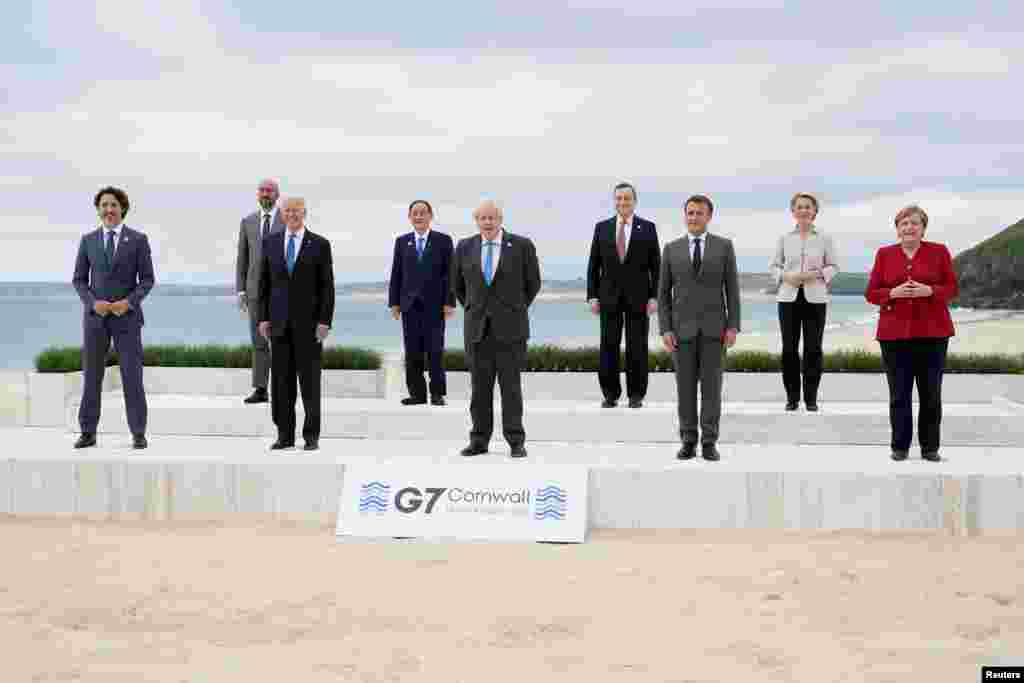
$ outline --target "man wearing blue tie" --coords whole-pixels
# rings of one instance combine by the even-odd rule
[[[320,416],[322,344],[330,332],[333,317],[335,300],[331,246],[327,239],[305,228],[306,211],[305,200],[291,197],[283,206],[286,228],[284,232],[272,233],[263,240],[258,301],[261,305],[259,333],[271,342],[272,384],[271,399],[273,418],[279,432],[271,450],[289,449],[295,446],[296,414],[296,378],[301,389],[305,418],[302,432],[306,451],[317,450],[321,426]]]
[[[430,399],[433,405],[445,405],[446,379],[442,361],[444,347],[445,321],[454,314],[455,298],[449,285],[451,256],[453,251],[453,242],[450,236],[432,229],[433,210],[426,200],[416,200],[410,204],[408,215],[414,231],[396,238],[389,287],[389,305],[393,317],[402,321],[405,355],[406,379],[409,396],[401,401],[403,405],[420,405],[426,403],[428,386],[424,378],[424,355],[429,363]]]

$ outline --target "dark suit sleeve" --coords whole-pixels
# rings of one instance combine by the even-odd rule
[[[236,263],[236,293],[246,291],[247,284],[246,283],[249,266],[249,258],[250,254],[248,242],[248,237],[245,228],[244,218],[240,223],[240,227]],[[248,291],[247,293],[251,299],[254,293]]]
[[[648,300],[656,300],[659,295],[659,284],[661,257],[661,251],[655,223],[651,222],[651,227],[652,243],[650,247],[651,251],[649,261],[649,281]]]
[[[524,268],[524,275],[523,273],[525,301],[527,306],[531,305],[535,299],[541,288],[541,277],[538,258],[535,246],[532,241],[527,239],[524,242],[525,249]]]
[[[264,322],[270,320],[271,273],[268,247],[270,242],[270,238],[263,238],[262,247],[262,252],[259,279],[259,294],[258,299],[260,310],[258,313],[258,322]]]
[[[672,331],[672,311],[673,307],[672,296],[672,281],[669,252],[670,245],[666,245],[661,256],[657,290],[659,333],[663,335]]]
[[[318,262],[317,275],[317,284],[320,296],[320,309],[317,313],[318,317],[318,323],[331,327],[333,319],[335,303],[335,294],[332,253],[330,242],[325,239],[321,239],[321,257]]]
[[[450,285],[452,294],[465,309],[466,303],[466,284],[461,272],[461,260],[463,257],[463,246],[461,242],[455,247],[451,261],[450,274]]]
[[[735,251],[731,240],[727,240],[726,260],[724,266],[724,285],[727,307],[726,328],[740,331],[741,327],[740,292]]]
[[[587,300],[599,299],[599,284],[602,271],[602,266],[601,253],[599,241],[600,223],[595,226],[588,263],[587,272]]]
[[[90,272],[90,265],[86,240],[86,237],[82,237],[80,243],[73,274],[72,283],[83,304],[87,309],[91,310],[96,300],[96,298],[90,286],[89,280]]]
[[[126,298],[132,308],[136,310],[155,284],[155,279],[150,246],[147,236],[141,234],[137,248],[137,269],[138,281],[135,287]]]
[[[452,261],[453,251],[453,239],[450,237],[444,242],[442,252],[442,292],[444,293],[445,299],[445,305],[454,308],[456,305],[456,299],[450,285],[450,281],[451,273],[450,269]]]
[[[395,242],[389,286],[388,307],[400,306],[401,302],[402,270],[402,265],[401,246],[402,238],[398,237]]]

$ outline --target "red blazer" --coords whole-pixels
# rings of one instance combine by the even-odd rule
[[[923,241],[912,259],[908,259],[899,244],[883,247],[878,250],[864,297],[871,303],[881,307],[876,337],[880,341],[903,340],[917,338],[948,338],[955,334],[947,303],[959,296],[959,288],[950,253],[945,244]],[[931,286],[933,293],[930,297],[889,299],[890,290],[912,278],[917,282]]]

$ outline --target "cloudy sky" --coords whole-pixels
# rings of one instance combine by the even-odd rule
[[[657,222],[663,243],[682,231],[680,203],[689,193],[706,192],[717,201],[713,230],[735,239],[742,270],[765,271],[775,237],[789,227],[788,199],[796,189],[814,192],[825,202],[817,224],[837,237],[847,271],[867,269],[876,246],[892,240],[891,216],[905,203],[920,202],[932,216],[929,236],[961,251],[1024,216],[1024,126],[1020,125],[1024,13],[1015,3],[722,0],[705,2],[620,0],[323,3],[78,0],[71,2],[18,2],[6,8],[0,43],[0,190],[5,198],[0,233],[0,280],[69,280],[78,237],[96,223],[91,196],[102,183],[124,186],[134,203],[128,223],[150,234],[161,282],[231,282],[239,219],[255,207],[255,185],[264,175],[279,178],[285,194],[305,195],[311,208],[310,226],[333,240],[338,282],[384,280],[394,236],[408,228],[405,209],[412,198],[428,198],[438,211],[438,227],[461,237],[473,232],[471,209],[484,196],[504,202],[507,228],[536,240],[546,278],[582,276],[594,221],[611,214],[611,186],[624,179],[639,186],[640,214]]]

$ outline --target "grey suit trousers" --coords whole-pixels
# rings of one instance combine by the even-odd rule
[[[693,339],[679,339],[677,348],[674,354],[678,397],[678,413],[681,439],[685,443],[697,443],[699,433],[699,441],[704,444],[715,444],[719,438],[724,357],[724,347],[720,339],[699,334]],[[698,419],[697,402],[698,382],[700,387],[700,413]]]
[[[258,321],[260,307],[259,302],[249,298],[248,308],[250,323],[250,331],[253,348],[252,377],[252,384],[253,388],[268,389],[271,361],[270,350],[270,344],[258,331]]]

